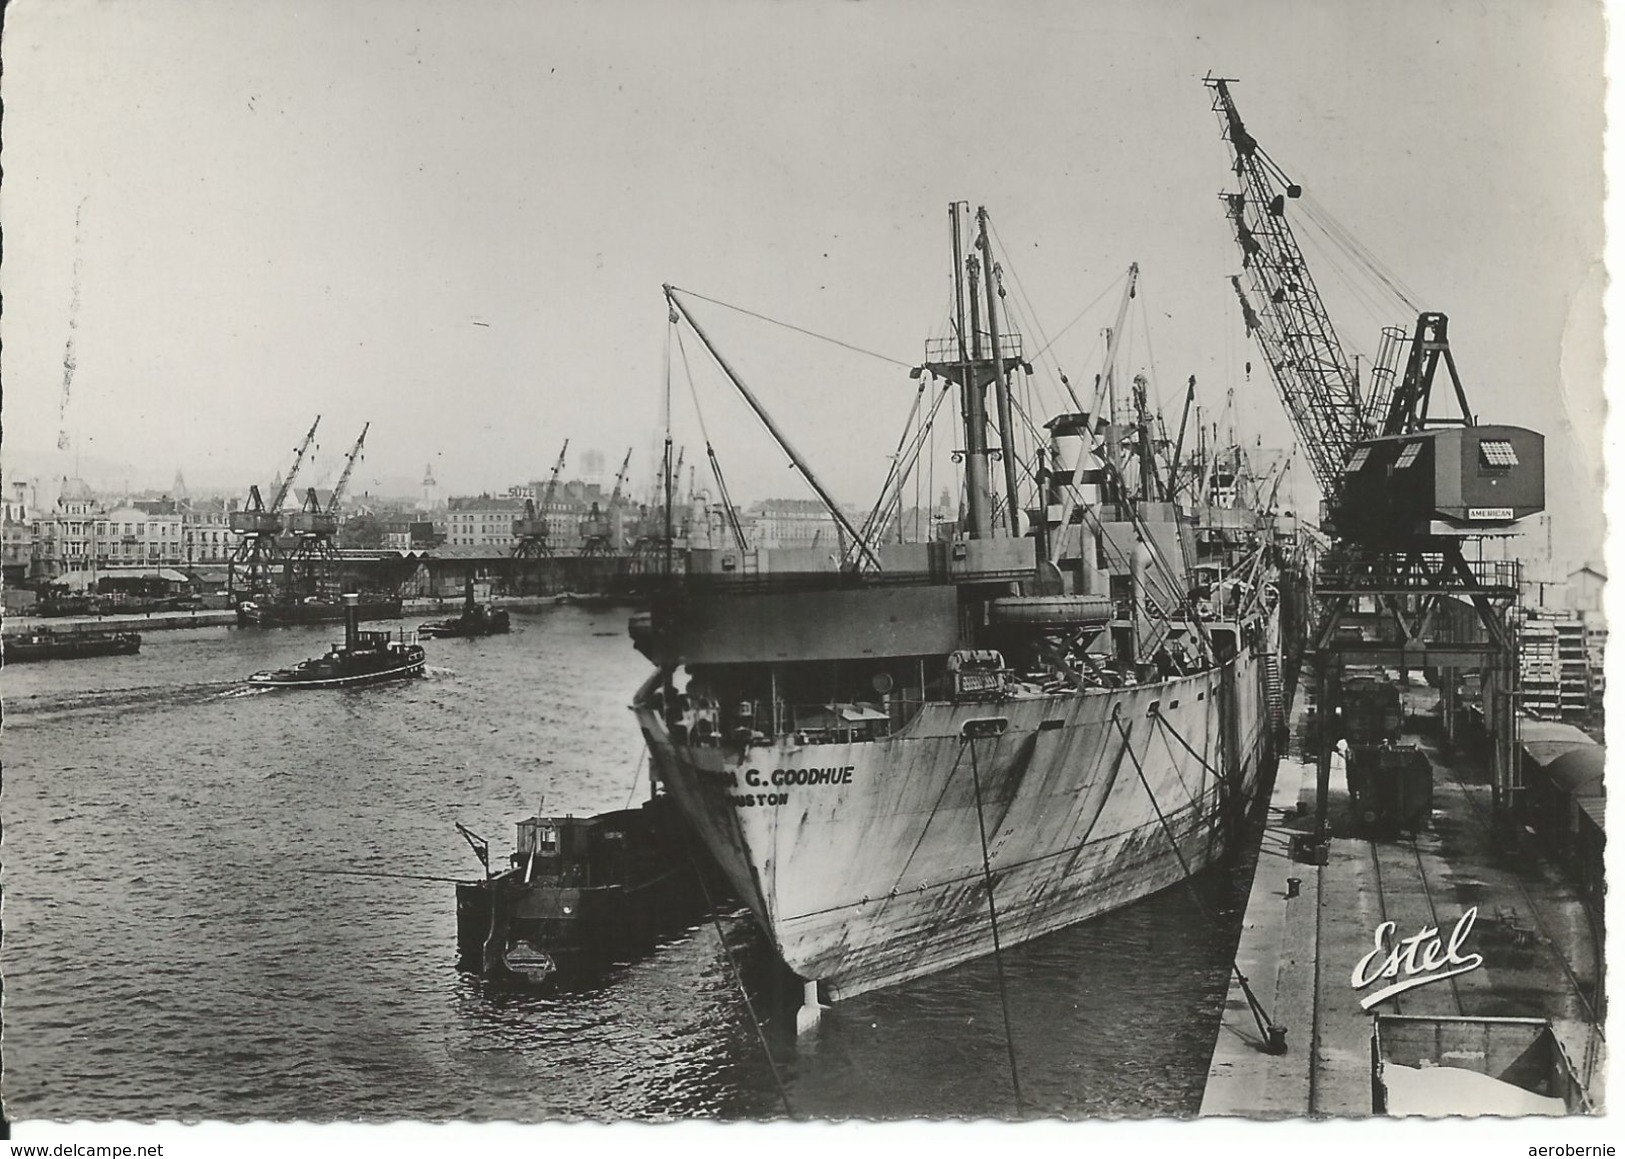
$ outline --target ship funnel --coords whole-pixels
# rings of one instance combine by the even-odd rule
[[[358,615],[359,595],[355,593],[347,593],[342,596],[345,612],[345,646],[347,650],[354,650],[358,645]]]
[[[1095,507],[1100,501],[1099,481],[1102,474],[1102,464],[1097,451],[1097,444],[1091,415],[1074,413],[1059,416],[1046,424],[1051,433],[1052,482],[1061,492],[1052,502],[1071,502]]]

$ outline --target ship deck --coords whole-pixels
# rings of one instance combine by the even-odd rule
[[[1291,754],[1281,758],[1237,953],[1236,964],[1271,1021],[1285,1030],[1286,1053],[1270,1054],[1240,984],[1232,977],[1201,1106],[1201,1115],[1276,1119],[1372,1116],[1371,1037],[1374,1014],[1549,1018],[1574,1067],[1588,1082],[1594,1107],[1602,1109],[1606,1061],[1602,1042],[1588,1031],[1591,1004],[1597,1001],[1600,952],[1586,908],[1562,871],[1534,848],[1530,833],[1492,826],[1491,792],[1483,771],[1465,760],[1447,761],[1429,742],[1422,742],[1435,769],[1432,824],[1414,837],[1367,839],[1354,832],[1346,784],[1334,765],[1328,808],[1329,853],[1325,867],[1291,860],[1292,837],[1313,830],[1315,769],[1301,757],[1301,709]],[[1464,912],[1475,905],[1479,914],[1461,952],[1482,954],[1483,967],[1406,991],[1364,1012],[1359,1001],[1377,988],[1354,989],[1353,969],[1372,948],[1379,923],[1396,922],[1395,941],[1438,926],[1446,940]]]

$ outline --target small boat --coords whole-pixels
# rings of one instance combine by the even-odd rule
[[[313,597],[299,602],[270,602],[244,601],[236,608],[239,627],[270,627],[343,622],[346,617],[346,605],[330,600]],[[400,619],[402,612],[402,600],[393,597],[367,596],[359,598],[358,615],[361,620]]]
[[[677,808],[661,794],[639,807],[585,817],[536,815],[517,823],[517,847],[507,868],[491,873],[486,842],[459,824],[458,829],[488,869],[484,880],[457,884],[458,967],[484,976],[530,984],[567,984],[591,979],[605,965],[651,950],[659,935],[686,927],[704,915],[708,888],[715,894],[719,887],[698,877],[709,862],[692,841]]]
[[[0,664],[16,663],[57,659],[72,659],[139,653],[141,636],[133,632],[66,632],[34,631],[26,634],[4,638]]]
[[[427,622],[419,627],[418,634],[423,638],[474,637],[508,633],[510,629],[509,611],[480,600],[488,599],[489,585],[480,585],[486,589],[481,598],[477,598],[476,587],[470,579],[466,585],[464,609],[457,618]]]
[[[346,614],[346,636],[343,644],[335,644],[326,655],[301,662],[291,668],[263,671],[248,677],[249,685],[290,688],[332,687],[370,683],[419,675],[425,663],[425,651],[410,632],[360,631],[358,611],[359,597],[346,594],[344,606]]]

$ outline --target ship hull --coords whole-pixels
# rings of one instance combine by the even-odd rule
[[[971,704],[927,703],[904,728],[883,739],[831,744],[778,743],[741,750],[673,743],[653,705],[635,704],[658,773],[791,969],[839,999],[928,974],[992,952],[995,917],[1001,946],[1010,946],[1126,905],[1222,860],[1233,848],[1273,757],[1262,660],[1247,650],[1225,664],[1200,673],[1133,687]]]
[[[394,668],[367,673],[319,678],[279,678],[275,675],[249,677],[248,684],[258,687],[295,689],[357,686],[413,677],[421,674],[425,663],[421,660]]]
[[[239,605],[237,612],[239,627],[273,627],[344,622],[346,613],[345,605],[338,603],[318,602],[314,603],[260,604],[250,602]],[[398,599],[365,599],[358,605],[357,616],[360,621],[402,618],[402,602]]]
[[[108,656],[138,654],[142,638],[137,633],[62,633],[48,636],[41,634],[7,640],[0,647],[0,663],[9,664],[64,659],[78,659]]]

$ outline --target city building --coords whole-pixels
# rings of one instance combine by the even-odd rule
[[[845,534],[820,499],[765,499],[751,505],[744,514],[747,535],[753,546],[760,548],[827,548],[832,551],[839,551]],[[847,507],[842,513],[854,527],[859,526],[865,516]]]
[[[453,546],[495,546],[507,549],[514,543],[513,522],[524,515],[524,500],[504,496],[482,495],[473,497],[453,497],[448,500],[447,523],[447,544]]]

